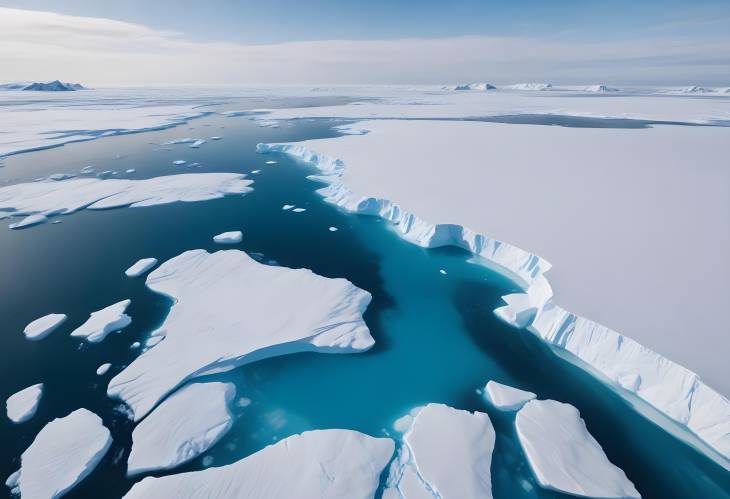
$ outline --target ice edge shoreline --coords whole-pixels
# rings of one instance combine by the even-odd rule
[[[726,469],[730,469],[730,401],[701,381],[698,375],[615,331],[588,319],[570,313],[553,302],[553,291],[544,274],[551,268],[550,263],[538,256],[514,246],[483,235],[457,224],[431,224],[404,210],[396,203],[389,200],[357,195],[348,189],[342,179],[346,164],[342,160],[319,154],[305,146],[289,143],[259,143],[257,153],[282,153],[315,167],[321,174],[308,177],[327,184],[316,191],[328,202],[352,213],[378,216],[390,222],[402,238],[416,245],[427,248],[454,246],[464,249],[481,258],[479,263],[502,274],[517,284],[524,291],[503,296],[504,305],[494,310],[496,316],[514,327],[525,328],[545,341],[556,354],[602,381],[632,405],[639,399],[655,409],[686,430],[678,434],[647,411],[635,408],[644,416],[701,451]]]

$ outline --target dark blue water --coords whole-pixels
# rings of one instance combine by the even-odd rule
[[[19,456],[46,422],[83,406],[99,414],[113,433],[114,445],[97,470],[67,496],[75,498],[120,498],[132,484],[124,476],[132,425],[105,394],[106,383],[138,354],[128,346],[142,339],[164,319],[169,302],[145,288],[143,279],[127,279],[122,272],[139,258],[153,256],[163,261],[193,247],[219,251],[211,236],[227,230],[244,230],[244,240],[237,248],[254,254],[264,262],[307,268],[327,277],[345,277],[374,295],[365,317],[377,345],[367,353],[346,355],[305,353],[264,360],[209,379],[232,380],[252,405],[234,409],[238,417],[232,430],[208,453],[217,465],[232,462],[288,435],[315,428],[351,428],[377,436],[390,432],[393,421],[415,406],[432,401],[489,413],[498,433],[492,468],[495,498],[564,497],[538,489],[515,439],[512,414],[500,413],[485,405],[474,391],[490,378],[577,406],[590,429],[613,463],[623,468],[645,498],[729,498],[730,477],[725,470],[634,412],[626,402],[578,369],[558,359],[536,337],[498,322],[491,313],[502,295],[516,289],[498,274],[468,262],[469,254],[453,248],[427,250],[405,243],[379,219],[345,214],[326,204],[314,192],[318,185],[305,179],[310,170],[283,157],[275,167],[263,164],[272,157],[253,153],[257,142],[288,141],[334,136],[326,121],[293,122],[278,129],[262,128],[244,118],[207,117],[176,129],[110,138],[7,158],[0,180],[24,179],[96,165],[97,171],[136,168],[135,178],[190,171],[248,172],[259,169],[251,195],[200,203],[80,213],[62,218],[63,222],[13,232],[0,227],[0,399],[33,383],[44,382],[47,388],[36,417],[20,426],[0,421],[0,478],[17,469]],[[67,336],[90,312],[129,297],[132,325],[97,345],[83,345]],[[26,342],[21,332],[28,322],[49,312],[67,313],[69,321],[41,343]],[[222,135],[224,139],[194,150],[180,144],[165,151],[154,145],[177,137]],[[200,162],[200,170],[171,165],[174,159]],[[96,377],[95,369],[105,361],[114,364],[107,376]],[[202,469],[202,456],[176,471]],[[280,210],[285,203],[308,208],[299,214]]]

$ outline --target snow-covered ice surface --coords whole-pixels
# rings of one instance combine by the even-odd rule
[[[8,398],[6,402],[6,413],[8,418],[15,423],[21,423],[30,419],[34,416],[43,393],[43,383],[39,383],[28,387],[15,393]]]
[[[109,396],[120,398],[131,407],[135,420],[141,419],[168,393],[190,378],[225,371],[259,359],[301,351],[320,351],[334,353],[356,352],[370,348],[374,343],[362,316],[372,296],[344,279],[330,279],[319,276],[306,269],[292,269],[260,264],[245,253],[237,250],[219,251],[211,254],[203,250],[191,250],[165,262],[148,276],[146,283],[151,290],[170,297],[175,302],[163,324],[151,336],[165,338],[141,355],[123,371],[112,379],[108,387]]]
[[[372,499],[379,484],[379,476],[393,455],[394,443],[391,439],[371,437],[355,431],[334,429],[311,431],[289,437],[231,465],[158,478],[149,477],[136,484],[124,499],[199,499],[244,497],[252,499],[281,499],[304,498],[333,499]]]
[[[391,467],[387,488],[396,490],[403,499],[424,498],[436,499],[491,498],[491,463],[495,440],[495,432],[487,414],[454,409],[443,404],[428,404],[413,416],[409,415],[410,426],[403,437],[403,445]]]
[[[206,173],[204,174],[185,174],[162,176],[141,180],[121,179],[75,178],[58,181],[45,181],[16,184],[0,188],[0,212],[8,215],[32,217],[33,224],[40,223],[55,215],[65,215],[84,209],[99,210],[122,207],[144,207],[179,202],[196,202],[215,199],[228,195],[241,195],[251,192],[252,181],[245,179],[245,175],[228,173]]]
[[[119,331],[129,325],[132,320],[125,312],[131,301],[127,299],[111,305],[101,310],[92,313],[87,321],[76,329],[71,334],[72,337],[80,337],[91,343],[98,343],[104,340],[109,333]]]
[[[616,467],[608,460],[599,443],[590,435],[577,409],[570,405],[550,400],[531,400],[517,414],[515,422],[518,438],[536,478],[543,487],[578,496],[598,498],[637,498],[641,497],[623,471]]]
[[[721,159],[730,156],[730,127],[659,126],[643,130],[531,126],[475,122],[419,120],[370,120],[350,125],[369,133],[288,144],[259,144],[259,152],[283,152],[316,166],[322,173],[315,177],[328,185],[319,191],[329,201],[349,211],[380,216],[396,224],[396,230],[408,241],[426,247],[455,245],[479,255],[479,261],[507,275],[526,291],[504,297],[506,306],[496,310],[499,317],[516,326],[526,327],[554,347],[555,351],[604,380],[626,398],[638,397],[691,431],[721,456],[730,457],[730,401],[711,387],[730,393],[730,379],[726,374],[727,334],[707,310],[723,310],[730,301],[730,290],[718,276],[730,275],[730,233],[717,229],[728,225],[730,172]],[[728,99],[694,99],[693,118],[711,109],[715,115],[727,107]],[[419,105],[399,108],[405,115],[423,113],[423,108],[438,107],[437,112],[448,114],[449,107]],[[393,111],[398,105],[359,105],[360,113]],[[667,97],[636,100],[663,102],[669,109],[681,107]],[[335,109],[316,108],[311,114],[337,114]],[[702,307],[690,306],[702,291]],[[287,116],[301,115],[304,110],[288,110]],[[585,103],[606,98],[581,98]],[[709,384],[682,364],[698,372]]]
[[[240,231],[229,231],[217,235],[213,237],[214,242],[220,244],[236,244],[241,242],[243,238],[243,233]]]
[[[198,456],[214,445],[233,425],[233,416],[228,407],[235,396],[236,390],[232,383],[211,382],[213,383],[193,383],[182,388],[163,401],[150,415],[137,425],[132,434],[132,449],[129,456],[127,474],[134,475],[148,471],[173,468]]]
[[[27,339],[34,341],[40,340],[46,337],[50,334],[66,321],[67,317],[65,314],[52,313],[35,320],[27,325],[24,330],[24,334]]]
[[[129,277],[137,277],[145,273],[157,264],[158,260],[155,258],[144,258],[139,260],[125,271],[125,275]]]
[[[507,411],[512,411],[520,409],[525,403],[535,398],[536,394],[528,391],[522,390],[490,380],[485,386],[482,392],[484,399],[497,409]]]
[[[60,497],[71,489],[88,475],[102,459],[111,445],[112,441],[109,430],[104,426],[101,419],[93,413],[83,408],[75,411],[64,417],[53,420],[42,429],[28,448],[22,455],[20,473],[17,482],[21,497],[28,499],[48,499]]]

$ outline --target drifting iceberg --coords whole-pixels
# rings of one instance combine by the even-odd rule
[[[536,394],[492,381],[490,380],[486,385],[482,393],[486,401],[499,410],[508,411],[512,411],[520,409],[525,403],[536,398]]]
[[[303,351],[342,353],[366,350],[375,344],[361,316],[372,296],[344,279],[330,279],[319,276],[306,269],[292,269],[260,264],[245,253],[237,250],[219,251],[211,254],[203,250],[190,250],[166,262],[148,276],[146,283],[151,290],[170,297],[174,303],[164,322],[151,336],[165,337],[158,344],[143,353],[123,371],[112,379],[107,390],[110,397],[119,397],[131,407],[135,420],[140,420],[167,394],[186,381],[197,376],[226,371],[250,362],[273,356]]]
[[[65,314],[57,314],[53,313],[42,317],[33,321],[26,326],[24,330],[24,334],[27,339],[33,341],[41,340],[46,337],[66,321],[67,317]]]
[[[129,277],[137,277],[145,273],[157,264],[158,260],[155,258],[144,258],[139,260],[125,271],[125,275]]]
[[[87,321],[71,333],[71,337],[80,337],[91,343],[98,343],[104,340],[109,333],[119,331],[127,326],[131,323],[131,318],[124,313],[132,301],[128,299],[109,306],[101,310],[92,313]]]
[[[384,438],[374,438],[352,430],[336,430],[311,431],[289,437],[231,465],[158,478],[149,477],[134,485],[124,499],[199,499],[239,497],[269,499],[313,498],[324,499],[372,499],[378,487],[380,474],[392,456],[394,445],[392,440]]]
[[[22,497],[33,499],[51,499],[61,497],[92,472],[111,446],[112,441],[109,430],[103,425],[101,418],[84,408],[75,411],[64,417],[53,420],[42,429],[28,448],[22,455],[20,473],[15,479]]]
[[[211,382],[213,383],[196,383],[185,386],[166,399],[146,418],[132,432],[132,448],[128,461],[127,475],[131,476],[148,471],[173,468],[198,456],[214,445],[233,425],[233,416],[229,409],[229,404],[235,396],[236,390],[234,385],[230,383]]]
[[[22,423],[32,418],[36,412],[43,393],[43,383],[39,383],[28,387],[10,396],[6,402],[6,413],[8,418],[15,423]]]
[[[590,435],[577,409],[570,405],[550,400],[531,400],[517,414],[515,422],[518,438],[537,480],[543,487],[576,496],[625,499],[641,497],[624,472],[609,461],[598,442]]]
[[[459,91],[470,90],[474,90],[483,91],[496,89],[496,87],[489,83],[471,83],[469,84],[459,84],[453,87],[453,90]]]
[[[21,90],[28,91],[49,91],[53,92],[60,91],[73,91],[85,89],[81,84],[75,83],[65,83],[58,80],[56,80],[47,83],[35,82],[23,87]]]
[[[424,498],[437,499],[491,498],[491,462],[496,436],[489,417],[483,413],[459,410],[440,404],[429,404],[417,412],[403,438],[403,445],[391,467],[387,489],[397,489],[402,499]]]
[[[236,244],[241,242],[244,234],[240,231],[229,231],[216,235],[213,239],[215,243],[222,244]]]
[[[98,210],[122,207],[144,207],[179,202],[194,202],[216,199],[229,195],[241,195],[251,192],[252,181],[245,179],[245,175],[228,173],[207,173],[203,174],[183,174],[164,176],[141,180],[121,179],[77,178],[58,181],[46,181],[17,184],[0,188],[0,213],[17,216],[38,217],[33,223],[43,222],[48,217],[55,215],[65,215],[84,209]]]
[[[587,92],[600,93],[616,92],[620,91],[620,89],[612,87],[605,85],[592,85],[584,88],[583,90]]]

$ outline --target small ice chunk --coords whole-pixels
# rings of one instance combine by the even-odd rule
[[[132,174],[130,173],[135,173],[136,171],[136,169],[132,168],[125,170],[125,173]]]
[[[96,373],[97,375],[101,376],[107,373],[111,367],[111,363],[104,363],[97,368]]]
[[[277,164],[277,161],[271,160],[265,162],[266,165],[272,165]]]
[[[83,337],[87,342],[96,343],[103,341],[109,333],[123,329],[131,323],[131,318],[124,313],[132,300],[127,299],[109,306],[101,310],[92,313],[87,321],[71,333],[71,337]]]
[[[53,420],[42,429],[28,448],[22,455],[20,473],[17,482],[21,496],[25,498],[33,498],[54,499],[62,496],[92,472],[111,446],[112,440],[110,433],[96,414],[82,408],[75,411],[64,417]]]
[[[304,208],[295,208],[291,210],[294,212],[297,213],[305,212],[307,210]]]
[[[211,448],[232,426],[233,416],[228,406],[235,396],[235,386],[231,383],[212,382],[210,383],[193,383],[182,388],[163,401],[157,408],[134,429],[132,436],[132,447],[128,462],[127,475],[131,476],[149,471],[170,469],[193,459]]]
[[[254,170],[250,172],[253,174],[258,174],[262,171],[260,170]]]
[[[609,461],[598,442],[589,433],[577,409],[571,405],[551,400],[533,400],[526,403],[517,414],[515,422],[518,438],[536,478],[542,487],[582,497],[621,498],[640,498],[640,495],[623,471]]]
[[[244,397],[240,397],[242,398],[239,398],[236,404],[238,407],[243,408],[247,407],[252,403],[251,399]]]
[[[68,317],[64,314],[60,314],[52,313],[35,320],[30,323],[25,327],[24,332],[25,335],[28,340],[35,341],[43,339],[51,333],[64,322]]]
[[[155,258],[144,258],[139,260],[125,271],[125,275],[129,277],[137,277],[145,273],[157,264],[158,260]]]
[[[242,242],[243,235],[241,231],[229,231],[216,235],[213,239],[215,243],[222,244],[236,244]]]
[[[496,408],[503,411],[512,411],[520,409],[526,402],[536,398],[536,394],[531,392],[522,390],[490,380],[486,385],[482,393],[486,401]]]
[[[215,141],[220,140],[223,138],[219,136],[214,136],[209,138],[211,139],[209,140],[213,140]]]
[[[440,268],[439,273],[443,275],[447,275],[447,271],[443,269],[441,269]]]
[[[294,205],[286,204],[282,206],[282,210],[290,210],[296,206]]]
[[[141,345],[142,344],[138,341],[134,341],[130,346],[130,349],[136,349],[140,347]]]
[[[188,146],[191,148],[198,148],[206,142],[206,140],[202,139],[198,139]]]
[[[183,165],[187,162],[184,160],[174,160],[172,163],[175,165]]]
[[[333,226],[331,226],[327,229],[331,232],[335,232],[338,231],[338,228]]]
[[[80,173],[85,174],[91,173],[96,169],[91,165],[87,165],[89,166],[86,166],[80,170]]]
[[[36,412],[43,393],[43,383],[39,383],[28,387],[10,396],[6,402],[6,409],[7,417],[15,423],[22,423],[32,418]]]

